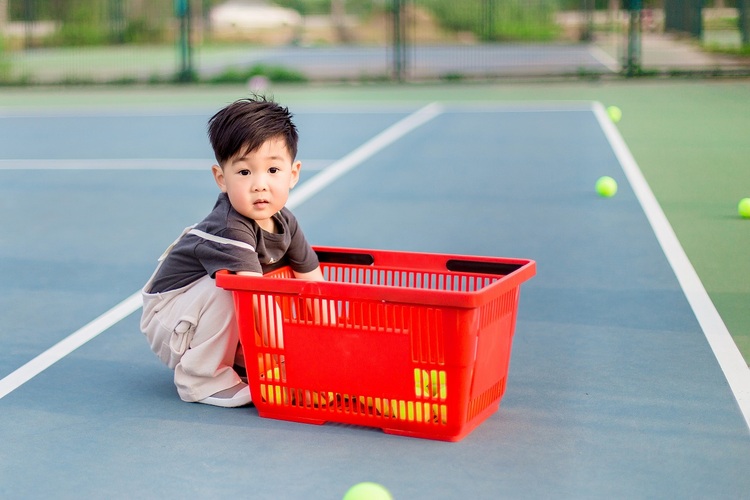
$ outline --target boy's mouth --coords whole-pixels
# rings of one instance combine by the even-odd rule
[[[256,200],[253,204],[254,206],[259,207],[265,206],[269,204],[269,201],[262,199],[260,200]]]

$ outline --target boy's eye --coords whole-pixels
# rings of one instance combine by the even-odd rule
[[[250,175],[250,170],[246,169],[243,169],[238,172],[240,175],[245,176]]]
[[[277,167],[270,167],[269,169],[269,173],[274,174],[280,171],[281,170]]]

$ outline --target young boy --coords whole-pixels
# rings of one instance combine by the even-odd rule
[[[236,101],[218,112],[208,122],[208,135],[218,163],[211,167],[214,179],[221,192],[213,209],[203,221],[188,229],[165,251],[155,272],[143,290],[143,310],[141,329],[150,342],[152,350],[174,371],[174,382],[181,400],[225,407],[245,406],[251,402],[250,390],[234,369],[239,344],[232,293],[216,286],[214,279],[216,271],[224,269],[240,274],[261,275],[280,266],[289,265],[298,279],[324,280],[317,257],[305,238],[294,216],[285,206],[290,191],[299,180],[301,163],[296,160],[298,133],[288,109],[261,96]]]

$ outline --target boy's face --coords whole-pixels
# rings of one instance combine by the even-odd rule
[[[223,167],[214,164],[212,170],[215,180],[221,191],[227,193],[231,204],[239,213],[256,221],[265,231],[274,232],[274,224],[271,217],[282,209],[287,201],[289,192],[298,181],[301,163],[292,159],[283,140],[279,138],[272,138],[264,143],[257,149],[243,156],[239,153],[228,160]]]

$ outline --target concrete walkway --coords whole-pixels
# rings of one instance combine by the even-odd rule
[[[644,33],[641,38],[640,50],[641,54],[641,64],[643,68],[662,71],[679,70],[704,70],[709,71],[718,69],[729,70],[746,69],[750,70],[750,57],[741,57],[711,52],[704,49],[697,40],[672,34],[660,33]],[[627,38],[625,34],[617,35],[603,35],[595,40],[595,44],[620,63],[627,57]]]

